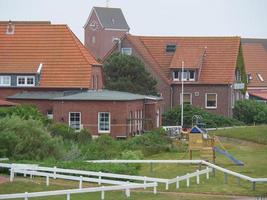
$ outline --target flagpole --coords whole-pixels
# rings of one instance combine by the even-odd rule
[[[184,118],[183,120],[184,116],[184,105],[183,107],[184,101],[184,96],[183,98],[184,90],[184,78],[183,80],[184,74],[184,61],[182,61],[182,74],[181,79],[182,83],[182,87],[181,90],[182,88],[181,95],[181,123],[182,129],[184,124]]]

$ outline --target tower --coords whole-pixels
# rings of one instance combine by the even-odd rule
[[[114,44],[114,38],[120,38],[124,36],[124,34],[128,33],[130,29],[120,8],[98,7],[93,7],[90,14],[84,27],[84,41],[85,47],[91,51],[95,56],[97,58],[102,60],[105,55],[110,51]]]

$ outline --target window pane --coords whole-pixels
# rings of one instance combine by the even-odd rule
[[[77,130],[81,130],[80,129],[81,120],[80,113],[70,113],[70,123],[69,121],[70,127],[71,127]]]
[[[216,107],[216,94],[207,94],[207,107]]]
[[[189,79],[194,80],[195,78],[195,71],[191,70],[189,72]]]
[[[99,131],[109,131],[110,127],[109,129],[110,125],[110,117],[109,113],[99,113]]]
[[[33,78],[27,78],[27,84],[29,85],[33,85],[34,81]]]
[[[191,104],[191,95],[189,94],[184,94],[184,103],[189,104]]]

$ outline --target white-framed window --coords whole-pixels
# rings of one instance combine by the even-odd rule
[[[33,76],[17,76],[17,86],[34,86],[35,84],[35,77]]]
[[[121,48],[121,53],[124,54],[128,55],[132,55],[132,48]]]
[[[215,93],[206,93],[205,98],[205,107],[209,109],[216,109],[217,107],[217,94]]]
[[[181,70],[182,81],[183,80],[184,81],[188,80],[188,72],[187,71],[183,71],[183,73]]]
[[[0,86],[10,86],[11,84],[11,76],[0,76]]]
[[[195,81],[195,71],[193,70],[189,70],[188,74],[189,76],[189,81]]]
[[[190,104],[191,106],[192,102],[192,94],[190,93],[184,93],[183,96],[183,103],[186,104]],[[182,93],[180,93],[180,105],[182,101]]]
[[[81,112],[69,112],[69,126],[74,129],[79,131],[81,128]]]
[[[110,133],[110,113],[108,112],[99,112],[98,115],[98,132],[101,133]]]
[[[179,71],[173,71],[173,80],[175,81],[179,81]]]

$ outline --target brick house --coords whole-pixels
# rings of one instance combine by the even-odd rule
[[[240,69],[245,66],[238,66],[238,59],[242,59],[240,45],[240,37],[166,37],[134,36],[130,34],[126,34],[117,45],[115,45],[105,57],[105,59],[114,52],[121,52],[136,56],[144,63],[146,68],[158,82],[157,87],[164,100],[164,111],[176,106],[180,105],[181,99],[181,83],[183,78],[184,86],[184,103],[191,104],[202,108],[207,111],[226,116],[232,116],[232,109],[235,101],[244,98],[240,90],[245,86],[241,82],[241,75]],[[184,64],[184,72],[182,75],[182,61]]]
[[[54,121],[67,123],[72,127],[78,130],[82,128],[89,128],[94,136],[105,133],[110,134],[115,137],[125,137],[137,134],[150,129],[161,125],[161,111],[160,106],[161,98],[103,90],[103,81],[102,66],[87,50],[69,28],[67,25],[54,25],[49,22],[0,22],[0,99],[6,100],[21,104],[33,104],[37,106],[43,114],[53,117]]]
[[[254,99],[266,102],[267,100],[267,39],[253,39],[243,38],[242,41],[243,54],[246,71],[248,75],[248,82],[247,91],[250,99]]]
[[[130,29],[120,8],[98,7],[93,7],[89,16],[84,26],[84,43],[86,48],[93,53],[96,58],[101,60],[113,46],[115,41],[120,38],[124,35],[129,32]]]

